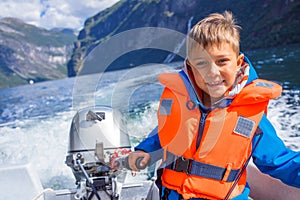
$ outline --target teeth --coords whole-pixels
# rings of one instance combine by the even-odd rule
[[[218,85],[222,83],[222,81],[217,81],[219,82],[209,82],[206,84],[210,85],[215,86],[213,85]]]

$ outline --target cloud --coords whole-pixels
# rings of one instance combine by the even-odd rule
[[[92,16],[104,9],[110,6],[119,1],[119,0],[57,0],[1,0],[0,5],[0,18],[5,17],[13,17],[18,18],[24,21],[24,22],[49,29],[56,27],[60,27],[73,28],[78,30],[82,27],[84,22],[87,18]]]

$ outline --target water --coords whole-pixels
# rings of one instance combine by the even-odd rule
[[[300,73],[300,47],[299,49],[300,44],[296,44],[283,47],[264,49],[257,50],[255,51],[247,52],[258,72],[261,77],[267,79],[277,81],[282,84],[285,89],[295,88],[294,89],[300,88],[300,82],[298,74]]]
[[[72,118],[77,109],[93,105],[109,105],[122,112],[127,123],[128,129],[134,145],[156,126],[156,114],[159,98],[162,88],[156,81],[157,75],[163,71],[173,71],[182,63],[173,63],[166,65],[155,65],[85,76],[35,84],[0,90],[0,166],[27,163],[31,163],[37,172],[44,187],[49,187],[56,189],[74,187],[74,179],[70,169],[64,163],[67,150],[69,130]],[[300,83],[298,79],[300,60],[299,44],[293,46],[275,49],[266,49],[246,53],[255,65],[260,76],[270,80],[275,80],[282,84],[284,88],[283,95],[276,100],[271,100],[268,116],[286,145],[294,150],[300,151]]]

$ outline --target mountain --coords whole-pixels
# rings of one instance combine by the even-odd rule
[[[0,23],[0,88],[12,87],[14,86],[35,82],[58,79],[60,78],[67,77],[67,71],[66,62],[70,59],[74,41],[76,40],[76,36],[70,31],[66,29],[58,30],[48,30],[27,24],[20,20],[15,18],[1,18]]]
[[[61,28],[55,27],[57,28],[53,28],[50,30],[56,32],[61,33],[68,34],[73,36],[78,35],[78,31],[74,29],[68,28]]]
[[[169,0],[122,0],[111,7],[87,19],[84,27],[80,32],[74,46],[72,56],[68,63],[68,76],[76,76],[82,68],[83,61],[86,57],[97,45],[102,44],[113,36],[124,31],[142,27],[159,27],[171,29],[186,34],[188,21],[193,18],[192,25],[204,17],[213,12],[222,12],[226,10],[232,11],[238,21],[238,24],[242,27],[241,36],[241,48],[243,51],[260,48],[284,45],[300,42],[300,21],[299,17],[300,9],[300,1],[292,0],[264,0],[266,1],[254,0],[243,1],[237,0]],[[119,69],[127,67],[131,67],[143,64],[156,62],[161,63],[169,53],[164,51],[149,49],[142,49],[137,51],[127,53],[114,61],[107,70]],[[174,47],[179,44],[174,44]],[[106,56],[105,54],[100,56]]]

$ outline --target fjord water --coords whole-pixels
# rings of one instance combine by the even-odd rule
[[[72,118],[77,110],[86,106],[103,105],[108,105],[121,111],[126,122],[129,134],[134,145],[143,138],[156,126],[156,112],[159,98],[162,88],[155,78],[163,71],[173,71],[180,67],[182,63],[172,63],[170,64],[154,64],[128,69],[84,76],[40,83],[0,90],[0,165],[5,166],[27,163],[31,164],[37,172],[42,182],[43,186],[58,189],[74,187],[74,179],[70,169],[64,164],[67,151],[69,130]],[[284,89],[281,97],[271,101],[268,116],[280,136],[289,148],[300,151],[300,82],[299,78],[300,70],[300,44],[282,47],[262,49],[245,53],[253,63],[260,77],[281,83]]]

